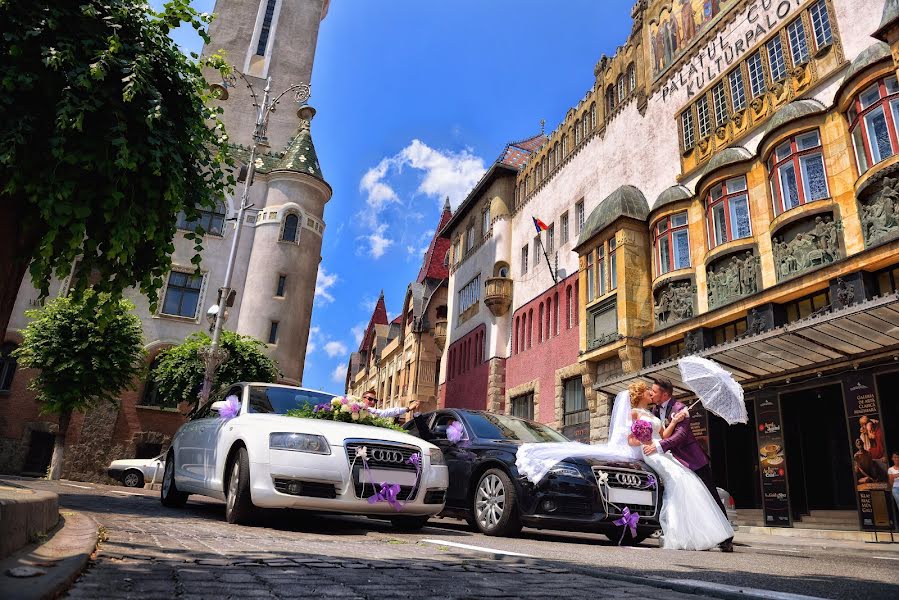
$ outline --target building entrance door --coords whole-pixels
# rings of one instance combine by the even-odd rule
[[[30,474],[45,475],[50,464],[52,458],[55,439],[55,435],[51,433],[40,431],[32,431],[31,434],[29,448],[22,470],[23,473]]]
[[[758,447],[755,433],[756,425],[755,411],[750,407],[748,411],[749,420],[747,424],[737,424],[729,426],[722,418],[709,414],[709,436],[711,464],[717,485],[727,490],[733,497],[736,509],[760,510],[762,506],[759,471]]]
[[[857,527],[856,506],[850,448],[841,385],[834,385],[782,394],[781,402],[791,508],[794,520],[810,522],[821,520],[821,528],[843,514]],[[821,514],[814,511],[851,511],[851,514],[831,512]]]

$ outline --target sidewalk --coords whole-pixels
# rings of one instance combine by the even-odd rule
[[[875,554],[899,558],[899,533],[893,533],[894,543],[889,543],[889,533],[879,533],[880,542],[865,542],[797,536],[777,535],[737,532],[734,539],[736,545],[759,549],[772,548],[784,551],[788,550],[799,551],[805,550],[834,552],[841,555],[862,556],[869,556]]]

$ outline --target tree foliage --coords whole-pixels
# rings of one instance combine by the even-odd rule
[[[179,344],[160,353],[152,376],[158,387],[158,393],[169,403],[176,403],[181,401],[196,402],[205,374],[205,366],[199,351],[210,343],[210,337],[204,332],[196,332]],[[274,382],[279,377],[279,372],[274,361],[265,354],[265,345],[257,339],[228,331],[222,331],[221,340],[221,347],[228,351],[228,358],[216,371],[212,390],[240,381]]]
[[[142,371],[144,354],[141,321],[133,312],[134,305],[126,300],[111,301],[103,297],[99,303],[92,302],[93,290],[87,290],[80,299],[61,297],[48,302],[45,307],[25,313],[31,320],[23,331],[23,342],[14,354],[21,366],[38,370],[38,374],[30,381],[29,388],[35,391],[44,412],[64,414],[87,409],[97,403],[105,401],[115,403],[122,392],[130,388]],[[97,318],[102,305],[106,318]]]
[[[128,287],[138,286],[149,298],[154,309],[170,263],[178,212],[195,220],[198,207],[213,207],[234,181],[223,165],[233,164],[227,156],[227,139],[218,116],[222,110],[206,105],[210,97],[198,55],[185,56],[168,34],[182,23],[194,28],[208,44],[205,28],[211,18],[190,8],[190,0],[168,0],[161,12],[153,12],[143,0],[0,0],[0,19],[4,24],[0,50],[0,210],[14,212],[21,228],[17,252],[29,267],[33,281],[45,297],[52,275],[67,276],[76,257],[81,261],[72,283],[76,297],[91,284],[114,300]],[[199,265],[202,235],[190,235],[196,244],[193,262]],[[0,283],[18,288],[19,281]]]

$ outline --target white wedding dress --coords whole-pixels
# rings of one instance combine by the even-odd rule
[[[668,549],[693,550],[707,550],[734,536],[734,532],[729,522],[700,478],[676,459],[671,453],[657,453],[644,457],[645,462],[656,472],[664,488],[662,508],[660,514],[660,522],[663,534],[663,548]],[[654,441],[660,440],[661,420],[649,412],[641,409],[636,409],[639,419],[652,423]]]

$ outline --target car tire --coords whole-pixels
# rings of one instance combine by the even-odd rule
[[[163,506],[174,508],[181,508],[186,504],[189,494],[182,492],[177,489],[174,477],[175,464],[174,463],[174,454],[170,453],[167,457],[165,465],[160,495],[161,502]]]
[[[140,488],[144,487],[144,476],[140,471],[134,470],[129,470],[124,473],[121,480],[122,484],[126,487],[135,488]]]
[[[475,488],[472,500],[472,512],[478,530],[486,535],[493,536],[513,536],[520,532],[522,526],[518,512],[517,493],[514,483],[505,471],[493,467],[482,474]]]
[[[391,518],[390,520],[393,527],[401,531],[417,531],[423,528],[429,521],[429,517],[425,516],[400,516]]]
[[[250,524],[254,511],[250,491],[250,481],[249,460],[246,448],[241,447],[237,449],[236,455],[231,463],[226,484],[226,519],[228,523],[237,524]]]

